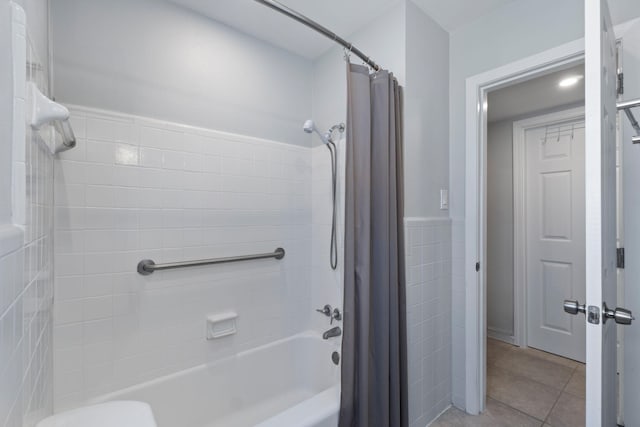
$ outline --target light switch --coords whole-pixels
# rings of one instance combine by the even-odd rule
[[[441,189],[440,192],[440,209],[443,210],[448,210],[449,208],[449,201],[448,190],[446,189]]]

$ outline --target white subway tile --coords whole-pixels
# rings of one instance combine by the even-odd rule
[[[116,159],[115,150],[115,144],[112,142],[108,142],[91,140],[87,140],[86,147],[86,162],[109,164],[114,164]]]
[[[55,290],[56,300],[59,301],[82,298],[84,295],[84,290],[83,286],[84,278],[83,276],[67,276],[57,278],[55,285]]]
[[[87,117],[86,120],[86,128],[87,138],[92,139],[106,141],[113,141],[115,138],[115,128],[116,130],[115,122],[111,120],[100,119],[93,117]]]
[[[79,249],[72,237],[82,234],[85,246],[77,258],[62,258],[60,271],[56,268],[57,285],[61,293],[66,280],[66,300],[61,301],[72,309],[55,321],[63,350],[80,344],[84,350],[80,369],[83,380],[81,389],[55,390],[56,402],[67,405],[98,393],[105,393],[155,376],[160,372],[167,373],[230,354],[226,352],[208,354],[202,351],[202,323],[207,314],[231,308],[242,308],[244,322],[251,320],[251,328],[243,328],[233,349],[240,349],[306,329],[311,295],[310,262],[304,254],[310,254],[312,182],[310,149],[289,149],[280,144],[264,143],[242,137],[221,137],[218,133],[171,125],[150,119],[130,118],[92,112],[92,123],[87,123],[87,161],[79,155],[66,184],[85,185],[85,198],[82,211],[74,211],[61,204],[55,226],[61,237],[59,248],[75,251]],[[285,269],[268,262],[210,267],[172,272],[159,272],[144,278],[135,272],[136,263],[144,257],[164,262],[274,250],[275,245],[285,245],[290,261]],[[324,168],[322,198],[330,198],[328,177]],[[285,316],[273,315],[286,307],[296,307]],[[71,278],[78,271],[83,280],[73,285]],[[341,279],[339,274],[331,273],[330,284]],[[114,373],[106,378],[98,368]],[[273,161],[277,163],[278,172],[271,170]],[[84,166],[86,173],[83,179],[80,166]],[[268,178],[273,174],[279,177],[277,181]],[[418,318],[422,307],[415,307]],[[82,108],[72,114],[81,116]]]
[[[64,375],[77,370],[83,365],[83,358],[82,347],[78,345],[74,347],[69,347],[55,350],[54,355],[54,370],[57,374]]]
[[[81,322],[83,319],[83,299],[74,299],[76,300],[57,301],[54,305],[54,317],[56,325],[61,325],[70,323]]]
[[[140,149],[140,165],[147,168],[162,168],[163,164],[163,154],[162,150],[152,148],[142,147]]]
[[[98,207],[115,207],[115,192],[113,187],[105,185],[86,185],[86,206],[91,208]]]
[[[96,297],[90,297],[83,299],[82,303],[83,319],[85,321],[97,320],[112,317],[113,313],[113,296],[107,295],[108,296]]]
[[[113,209],[88,207],[82,211],[83,219],[82,227],[77,228],[98,229],[111,229],[115,227],[116,223]]]
[[[164,169],[183,170],[185,167],[185,154],[181,152],[174,151],[170,151],[166,150],[168,151],[163,151],[163,159],[162,166]]]
[[[72,347],[81,345],[83,338],[83,323],[64,324],[60,324],[56,321],[54,332],[55,337],[54,344],[54,349],[63,349]]]

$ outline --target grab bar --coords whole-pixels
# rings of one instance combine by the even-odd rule
[[[285,249],[278,247],[274,252],[250,255],[196,260],[161,264],[157,264],[152,260],[148,259],[142,260],[138,263],[137,272],[142,275],[149,275],[158,270],[165,270],[189,267],[227,263],[251,260],[274,258],[279,260],[285,257]]]

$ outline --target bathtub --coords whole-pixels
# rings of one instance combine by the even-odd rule
[[[336,348],[336,343],[323,340],[316,332],[306,332],[237,354],[232,357],[214,363],[202,365],[141,384],[95,399],[94,403],[115,400],[135,400],[150,403],[159,427],[336,427],[338,422],[339,394],[339,369],[331,360],[331,354]]]

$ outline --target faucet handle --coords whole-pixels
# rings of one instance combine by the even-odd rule
[[[328,304],[327,304],[321,309],[316,309],[316,311],[323,314],[328,317],[331,317],[332,315],[332,307]]]
[[[330,323],[331,325],[334,319],[338,321],[342,320],[342,315],[339,309],[335,307],[331,315],[331,319]]]

